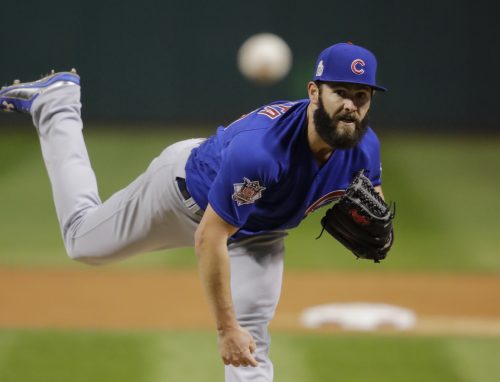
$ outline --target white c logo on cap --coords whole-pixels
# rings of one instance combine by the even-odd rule
[[[351,68],[352,72],[358,75],[360,75],[364,73],[364,69],[361,67],[364,67],[366,65],[364,61],[361,59],[355,59],[351,64]]]
[[[322,76],[324,69],[324,67],[323,60],[321,60],[318,65],[316,73],[317,78],[318,77]]]

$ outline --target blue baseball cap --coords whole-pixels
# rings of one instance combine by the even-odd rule
[[[349,43],[338,43],[327,48],[320,53],[315,68],[314,80],[334,82],[361,84],[369,86],[377,90],[386,91],[386,88],[376,84],[376,77],[377,61],[375,55],[365,48]]]

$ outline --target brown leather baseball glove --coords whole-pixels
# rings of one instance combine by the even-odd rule
[[[394,240],[392,221],[395,215],[395,204],[393,208],[389,207],[375,189],[369,179],[360,171],[354,178],[345,193],[333,207],[329,209],[321,220],[323,228],[353,253],[357,258],[370,259],[377,263],[384,259]]]

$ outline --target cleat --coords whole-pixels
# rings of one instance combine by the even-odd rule
[[[3,87],[0,91],[0,111],[28,113],[29,114],[34,100],[41,94],[50,89],[67,86],[80,86],[80,77],[76,74],[76,70],[72,69],[71,72],[62,72],[56,73],[52,70],[51,74],[44,77],[38,81],[22,83],[17,78],[12,85]]]

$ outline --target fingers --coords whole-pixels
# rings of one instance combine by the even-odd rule
[[[248,356],[244,358],[236,359],[231,359],[223,358],[224,364],[225,365],[229,366],[229,365],[237,367],[242,366],[250,366],[255,367],[259,366],[259,364],[255,358],[250,354],[248,354]]]
[[[225,365],[231,365],[237,367],[241,366],[245,367],[249,366],[253,367],[257,367],[258,363],[255,358],[251,355],[250,351],[249,351],[244,354],[240,355],[242,356],[230,358],[224,357],[223,356],[223,361]]]
[[[254,340],[253,341],[253,337],[249,346],[250,353],[252,353],[253,354],[256,350],[256,344]]]
[[[258,363],[254,357],[250,354],[249,354],[247,359],[248,359],[249,364],[248,365],[248,366],[257,367],[258,365]]]

